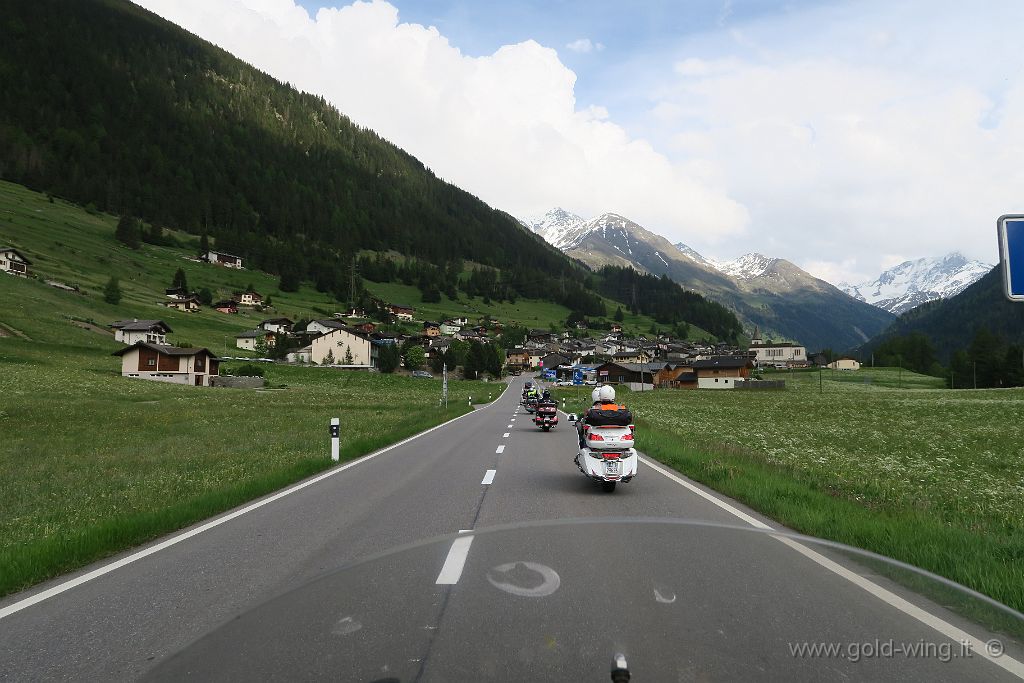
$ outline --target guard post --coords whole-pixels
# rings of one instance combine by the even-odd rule
[[[331,419],[330,424],[331,452],[331,460],[337,462],[340,460],[340,450],[339,446],[340,432],[340,419],[336,417]]]

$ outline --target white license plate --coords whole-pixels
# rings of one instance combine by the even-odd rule
[[[620,467],[621,463],[617,461],[606,461],[604,464],[604,472],[606,476],[619,475],[622,473]]]

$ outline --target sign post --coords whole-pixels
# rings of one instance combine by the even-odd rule
[[[997,221],[1000,255],[1000,261],[1003,272],[1004,292],[1009,300],[1017,302],[1024,301],[1024,215],[1003,215]]]
[[[330,425],[331,447],[331,460],[337,463],[340,459],[339,439],[340,435],[340,418],[331,418]]]
[[[445,410],[447,411],[448,405],[448,387],[447,368],[446,363],[444,363],[442,373],[443,373],[442,394],[442,398],[444,405]]]

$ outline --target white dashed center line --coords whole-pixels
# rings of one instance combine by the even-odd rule
[[[472,536],[458,537],[454,540],[441,570],[435,584],[453,585],[457,583],[460,578],[474,537]]]
[[[499,445],[496,450],[496,454],[500,454],[504,453],[505,445]]]
[[[504,434],[503,432],[503,438],[507,438],[511,435],[510,434],[509,432],[505,432]]]
[[[496,470],[490,469],[487,470],[483,479],[481,483],[483,485],[489,485],[493,483],[494,477],[496,473]]]

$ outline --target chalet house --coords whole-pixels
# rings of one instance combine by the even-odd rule
[[[780,343],[764,342],[755,338],[751,343],[749,350],[758,366],[795,367],[805,367],[810,364],[805,347],[797,344],[789,343]]]
[[[160,303],[164,306],[184,312],[197,312],[202,308],[198,298],[194,297],[186,297],[184,298],[176,298],[172,300]]]
[[[664,369],[664,364],[651,363],[645,364],[606,362],[595,369],[598,381],[613,384],[623,384],[628,386],[633,390],[652,390],[655,386],[657,373]]]
[[[622,325],[618,323],[613,323],[610,328],[610,332],[614,334],[622,333]]]
[[[349,320],[349,327],[367,334],[372,334],[376,332],[377,326],[374,322],[367,320]]]
[[[848,357],[842,357],[828,364],[828,368],[835,370],[859,370],[861,366],[858,360]]]
[[[234,298],[240,305],[247,306],[258,306],[263,304],[263,297],[258,293],[254,291],[246,291],[242,292],[234,292]]]
[[[546,355],[540,360],[539,365],[545,369],[556,369],[561,365],[569,364],[569,359],[563,355],[551,353]]]
[[[661,388],[688,389],[696,389],[698,385],[696,373],[688,365],[667,363],[655,376],[655,385]]]
[[[172,299],[185,298],[189,297],[190,295],[189,291],[185,288],[182,287],[166,288],[165,293],[167,297]]]
[[[287,362],[292,363],[310,363],[312,355],[312,346],[309,345],[288,353],[286,357]]]
[[[116,321],[109,326],[115,331],[115,341],[130,345],[142,342],[153,344],[166,344],[166,334],[172,332],[171,328],[161,320],[145,320],[133,319],[129,320]]]
[[[333,358],[333,364],[375,367],[377,358],[377,346],[369,335],[362,333],[350,328],[336,328],[314,339],[311,345],[311,362],[321,365]],[[351,353],[351,361],[346,361],[346,353]]]
[[[750,370],[753,366],[752,360],[744,356],[717,356],[706,359],[695,361],[691,367],[697,378],[698,389],[730,389],[735,388],[736,382],[745,380],[750,377]]]
[[[287,318],[276,318],[261,321],[258,327],[263,330],[277,334],[289,334],[294,324],[294,322]]]
[[[630,351],[621,351],[612,355],[613,361],[619,363],[642,364],[651,362],[652,356],[646,352],[641,350],[634,350]]]
[[[399,304],[388,304],[387,309],[390,313],[400,320],[412,321],[415,313],[415,308],[410,306]]]
[[[349,328],[343,321],[328,319],[320,319],[309,322],[306,327],[306,332],[312,334],[326,334],[336,330],[343,330]]]
[[[550,342],[552,337],[552,333],[548,331],[539,329],[530,329],[527,335],[527,339],[534,342],[545,343]]]
[[[425,321],[423,325],[424,334],[428,337],[437,337],[442,335],[441,327],[438,323],[430,321]]]
[[[210,386],[210,378],[219,375],[219,359],[206,348],[181,348],[141,341],[112,354],[122,358],[122,376],[197,386]]]
[[[540,363],[545,355],[547,355],[546,353],[542,353],[537,350],[531,350],[529,353],[530,362],[529,367],[535,368],[539,367]]]
[[[236,269],[242,269],[242,258],[238,256],[233,255],[222,252],[210,251],[200,257],[200,260],[213,264]]]
[[[214,307],[218,312],[228,314],[238,314],[238,303],[233,300],[224,300],[215,303]]]
[[[525,369],[530,367],[530,355],[525,349],[509,349],[506,353],[506,365]]]
[[[267,349],[275,346],[276,340],[275,334],[262,329],[257,329],[244,332],[236,336],[236,347],[242,349],[252,351],[256,351],[259,340],[263,340],[263,343]]]
[[[453,324],[458,326],[463,327],[469,324],[469,319],[463,316],[463,317],[454,318],[448,321]]]
[[[0,270],[17,276],[27,277],[29,271],[28,266],[32,264],[26,257],[12,247],[0,247]]]
[[[461,330],[462,326],[454,321],[448,320],[441,323],[440,328],[441,334],[450,336],[453,335]]]

